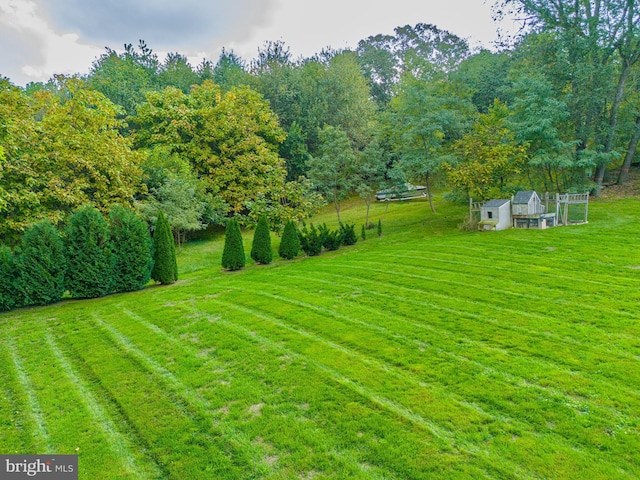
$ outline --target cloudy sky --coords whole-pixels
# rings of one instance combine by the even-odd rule
[[[8,76],[15,85],[23,85],[32,81],[46,81],[54,74],[86,73],[94,60],[104,52],[107,46],[120,52],[126,42],[137,45],[140,38],[161,57],[167,52],[178,52],[188,56],[194,66],[204,58],[216,61],[222,48],[231,49],[247,61],[255,57],[258,49],[266,40],[282,40],[289,46],[294,57],[310,56],[328,46],[335,48],[355,47],[359,40],[378,33],[391,34],[395,27],[408,24],[429,23],[468,39],[473,46],[480,45],[490,48],[496,37],[496,27],[491,18],[491,0],[307,0],[0,0],[0,75]],[[513,26],[505,23],[502,28],[509,29]]]

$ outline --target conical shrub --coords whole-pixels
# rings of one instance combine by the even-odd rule
[[[114,263],[113,274],[115,292],[127,292],[141,289],[150,280],[153,263],[153,255],[152,240],[147,225],[133,210],[119,206],[111,209],[109,217],[111,244],[113,249]]]
[[[109,228],[101,213],[93,207],[88,206],[80,209],[71,216],[66,232],[65,242],[67,261],[67,267],[65,279],[65,285],[72,297],[77,298],[91,298],[100,297],[113,292],[113,259],[109,234]]]
[[[271,263],[273,255],[272,251],[270,234],[267,219],[265,215],[262,215],[259,220],[254,235],[251,253],[251,258],[256,262],[262,264],[267,264]]]
[[[174,241],[170,226],[164,214],[161,211],[156,222],[153,239],[154,251],[154,264],[151,274],[151,278],[155,281],[162,284],[171,284],[178,280],[178,272],[175,247]]]
[[[280,257],[291,260],[297,256],[300,250],[300,240],[296,226],[293,221],[288,221],[285,225],[278,252]]]
[[[223,268],[233,271],[238,270],[244,267],[246,260],[241,232],[238,222],[234,219],[230,219],[226,225],[225,236],[225,241],[222,258],[222,264]]]
[[[30,227],[24,234],[21,240],[19,251],[16,260],[18,275],[17,287],[18,291],[18,306],[39,305],[46,305],[59,301],[65,290],[65,276],[66,262],[63,243],[56,229],[48,222],[43,222]]]

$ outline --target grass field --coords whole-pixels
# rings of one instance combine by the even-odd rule
[[[187,245],[180,253],[181,280],[176,285],[88,301],[66,301],[52,307],[25,309],[0,316],[0,453],[78,453],[81,479],[267,479],[571,478],[613,479],[640,478],[640,201],[632,199],[592,203],[588,225],[533,231],[462,233],[457,228],[465,209],[441,202],[434,216],[423,201],[373,206],[373,221],[383,217],[384,234],[336,252],[229,273],[220,271],[221,238]],[[347,219],[362,223],[363,208],[355,202],[343,211]],[[335,215],[328,210],[315,221],[333,222]]]

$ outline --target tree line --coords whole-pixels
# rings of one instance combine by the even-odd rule
[[[640,5],[626,0],[587,0],[568,4],[546,0],[502,0],[496,4],[496,13],[513,13],[527,22],[522,32],[500,51],[473,50],[466,40],[429,24],[399,27],[391,34],[366,37],[352,50],[326,49],[309,58],[294,59],[284,42],[266,42],[249,63],[225,49],[216,63],[206,60],[194,68],[180,53],[170,53],[162,62],[147,44],[127,45],[121,53],[108,48],[86,76],[62,77],[18,89],[7,79],[0,81],[0,235],[12,242],[30,225],[42,219],[63,224],[76,209],[90,203],[105,214],[113,204],[127,204],[148,220],[165,211],[177,243],[185,240],[188,233],[235,216],[241,223],[255,223],[263,214],[276,228],[309,217],[323,201],[332,203],[340,220],[341,201],[348,195],[359,194],[369,206],[378,190],[407,182],[422,183],[428,188],[445,185],[454,199],[503,197],[520,188],[562,192],[596,190],[606,183],[625,182],[640,138]]]

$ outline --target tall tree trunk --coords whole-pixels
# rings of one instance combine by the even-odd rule
[[[626,182],[628,177],[628,173],[636,151],[637,146],[640,141],[640,115],[638,115],[636,121],[635,131],[630,141],[624,161],[618,176],[617,185],[621,185]]]
[[[618,115],[620,106],[623,98],[626,82],[631,71],[631,65],[623,58],[622,68],[616,89],[614,100],[611,107],[609,118],[607,139],[605,145],[604,152],[609,153],[613,150],[617,131]],[[597,185],[602,185],[607,164],[603,162],[598,165],[595,177],[595,181]]]
[[[426,185],[428,198],[432,213],[436,213],[436,211],[434,207],[431,194],[430,181],[430,175],[426,173]]]

